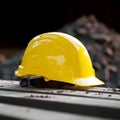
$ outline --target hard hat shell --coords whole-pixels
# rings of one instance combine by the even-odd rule
[[[65,82],[81,86],[88,86],[101,85],[105,83],[103,81],[98,79],[95,75],[95,71],[93,68],[91,60],[87,50],[85,46],[76,38],[68,34],[60,32],[48,32],[39,35],[33,38],[29,43],[26,49],[25,50],[22,60],[21,65],[19,65],[18,70],[15,71],[15,75],[19,77],[29,77],[27,76],[35,77],[44,76],[44,77],[46,81],[53,80],[63,82]]]

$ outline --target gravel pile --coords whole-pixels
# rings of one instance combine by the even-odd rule
[[[93,15],[89,15],[91,16],[83,16],[78,19],[72,23],[64,26],[64,27],[59,30],[60,31],[70,34],[79,39],[86,47],[87,48],[90,55],[93,63],[93,67],[94,67],[96,71],[96,75],[101,79],[106,82],[106,85],[112,87],[120,87],[120,34],[113,29],[110,28],[96,19],[97,18]]]
[[[12,57],[8,59],[2,60],[0,64],[0,79],[7,80],[18,80],[18,78],[14,75],[14,71],[18,68],[18,66],[21,62],[22,54],[23,56],[24,51],[22,51],[20,52],[13,57]]]
[[[87,48],[93,63],[93,67],[95,68],[96,74],[97,77],[105,82],[108,87],[120,87],[120,34],[118,33],[113,29],[109,28],[104,24],[97,20],[95,16],[93,15],[89,15],[91,16],[83,16],[78,19],[72,23],[71,24],[67,24],[60,29],[58,31],[67,33],[72,35],[80,40],[86,47]],[[8,79],[13,80],[11,79],[17,80],[16,76],[14,76],[14,70],[16,70],[18,66],[21,61],[22,55],[23,55],[23,51],[22,50],[20,54],[18,54],[12,58],[5,60],[0,63],[0,79]]]

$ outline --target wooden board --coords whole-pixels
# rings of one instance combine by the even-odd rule
[[[116,119],[116,120],[120,119],[120,89],[116,88],[115,89],[111,88],[100,87],[85,89],[78,88],[78,87],[66,89],[43,88],[39,88],[31,87],[30,88],[26,87],[20,87],[18,81],[0,80],[0,117],[6,119],[30,119],[34,120],[41,119],[62,120],[60,119],[69,120],[88,120],[86,119],[95,120],[105,120]]]

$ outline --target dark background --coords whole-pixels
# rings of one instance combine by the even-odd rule
[[[40,1],[34,0],[26,0],[22,1],[18,0],[4,0],[2,4],[2,8],[1,21],[2,39],[0,39],[0,46],[3,47],[25,47],[30,39],[35,36],[44,32],[55,31],[62,27],[66,24],[68,24],[72,22],[83,15],[85,15],[94,14],[98,20],[104,23],[109,27],[114,29],[118,32],[120,32],[120,2],[117,0],[90,0],[38,0]]]

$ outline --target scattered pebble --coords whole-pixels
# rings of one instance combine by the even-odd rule
[[[90,93],[88,92],[90,91],[86,91],[86,94]]]
[[[109,94],[108,97],[109,97],[113,96]]]
[[[30,97],[34,98],[32,97],[36,98],[34,97],[41,98],[50,98],[52,96],[48,95],[35,95],[31,94]]]

